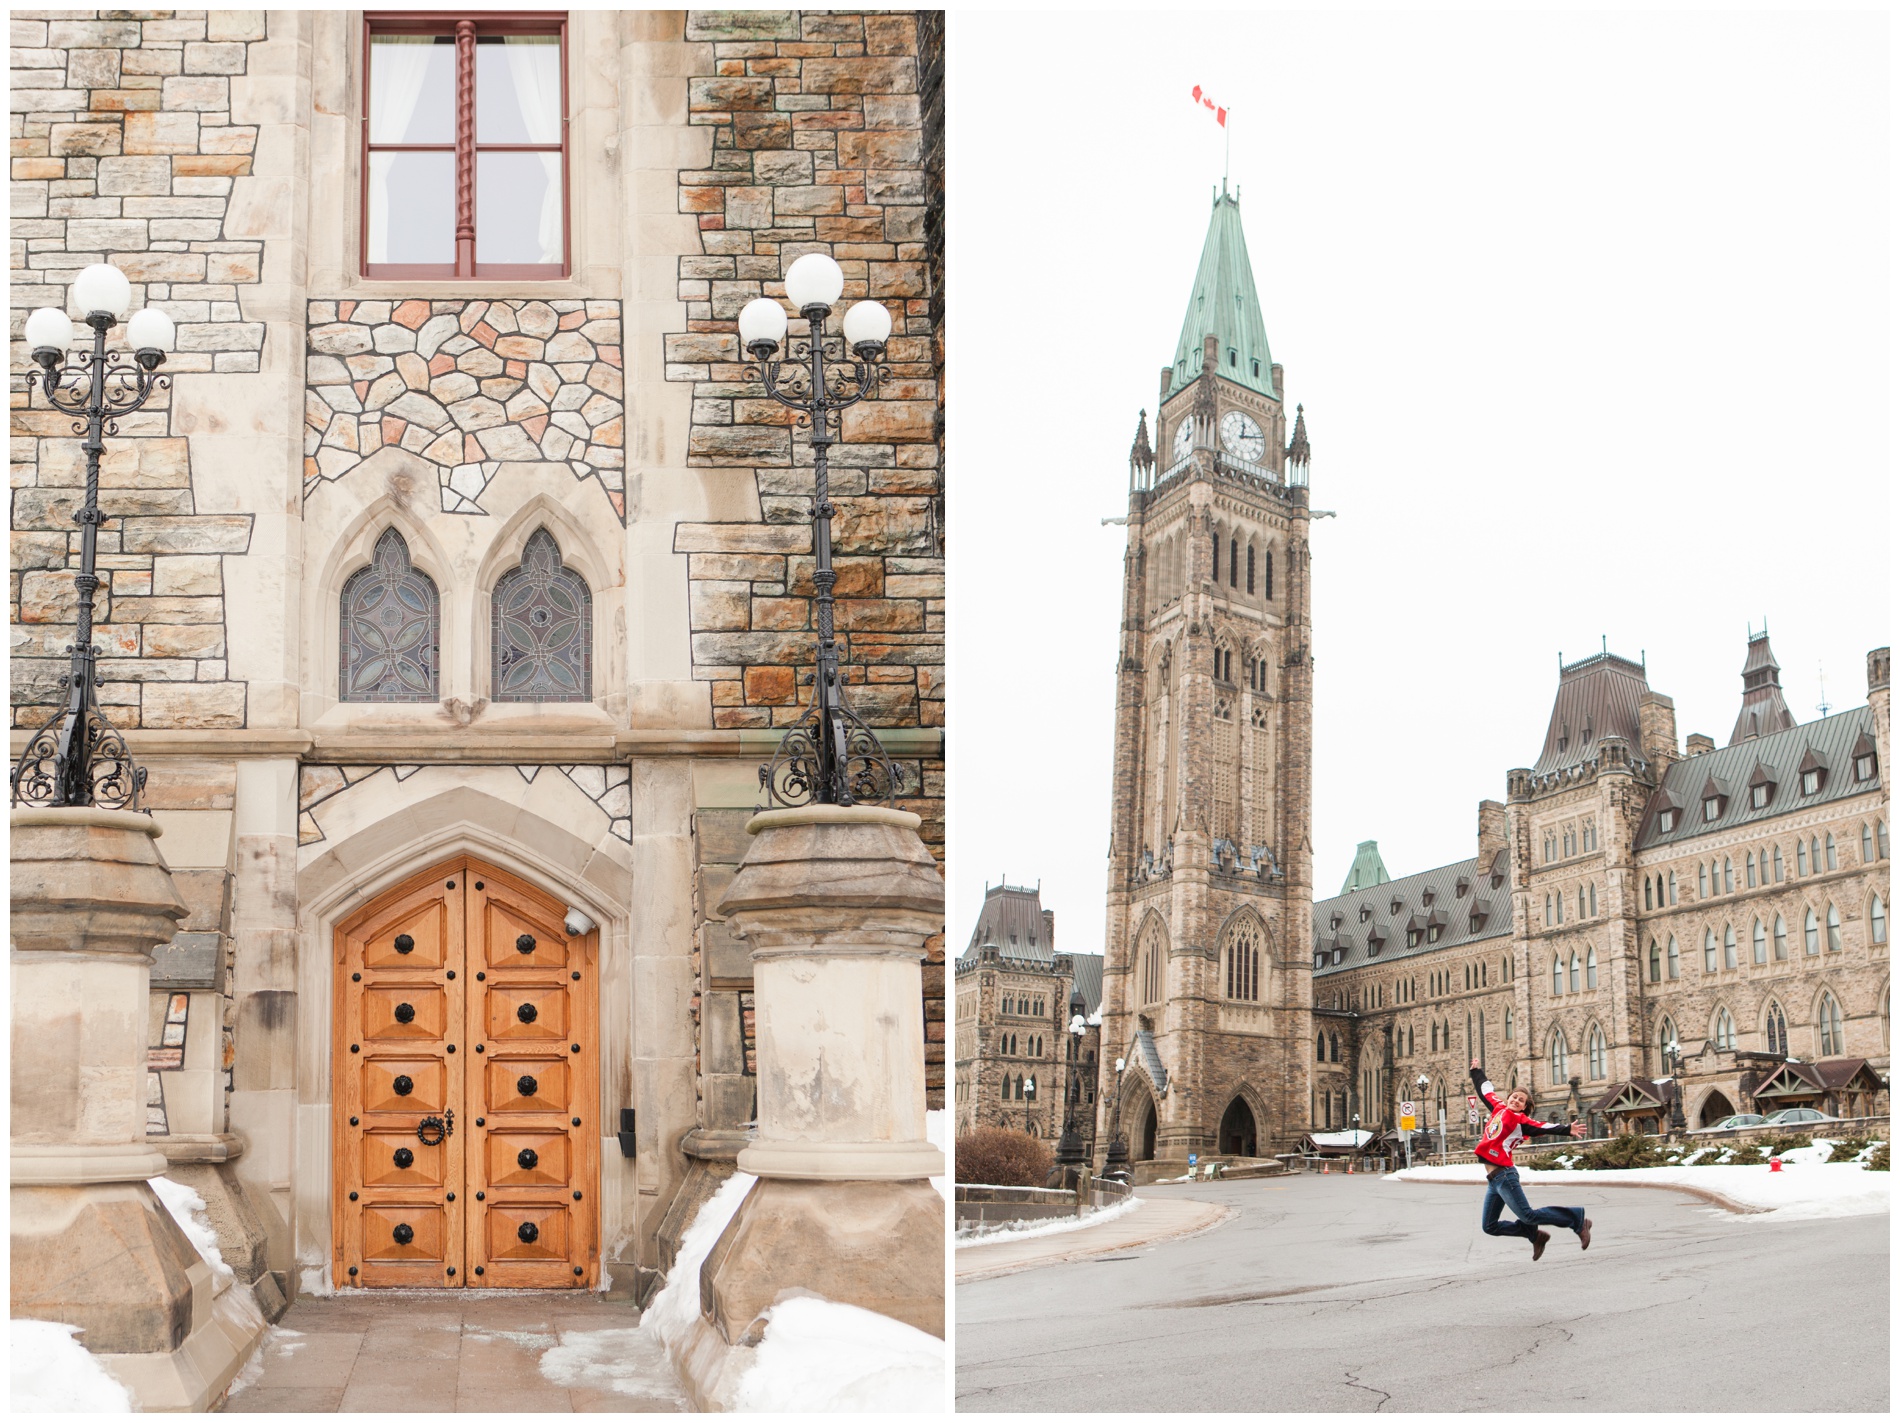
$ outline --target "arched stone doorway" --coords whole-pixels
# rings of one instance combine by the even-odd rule
[[[1230,1104],[1221,1120],[1218,1136],[1218,1154],[1246,1157],[1257,1156],[1257,1136],[1255,1119],[1250,1108],[1242,1098],[1236,1097]]]
[[[1152,1100],[1144,1096],[1137,1110],[1137,1125],[1134,1135],[1135,1159],[1145,1161],[1155,1159],[1157,1124],[1156,1111]]]
[[[1736,1110],[1727,1097],[1719,1091],[1712,1091],[1704,1101],[1698,1119],[1698,1127],[1708,1127],[1728,1116],[1734,1114]]]

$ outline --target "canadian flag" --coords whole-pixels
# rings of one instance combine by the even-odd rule
[[[1228,110],[1223,106],[1219,105],[1197,84],[1192,91],[1192,96],[1195,101],[1215,115],[1220,126],[1226,127]]]

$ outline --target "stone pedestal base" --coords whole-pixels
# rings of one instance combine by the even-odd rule
[[[760,1178],[712,1250],[701,1270],[701,1311],[727,1344],[754,1345],[764,1336],[760,1315],[787,1295],[810,1294],[876,1311],[941,1338],[944,1334],[944,1207],[942,1197],[925,1181],[804,1181]]]
[[[141,1181],[67,1186],[16,1185],[10,1190],[11,1316],[74,1324],[86,1331],[80,1339],[114,1377],[131,1390],[141,1411],[205,1411],[222,1395],[264,1333],[265,1321],[247,1288],[216,1278],[149,1187]]]

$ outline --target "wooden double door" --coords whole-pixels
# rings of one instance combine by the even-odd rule
[[[339,1286],[588,1288],[596,1281],[598,1255],[597,931],[570,936],[562,904],[507,873],[462,856],[404,882],[340,925],[335,934],[334,1152],[335,1280]]]

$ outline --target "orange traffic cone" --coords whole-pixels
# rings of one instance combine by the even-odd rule
[[[1330,1174],[1330,1162],[1324,1162],[1323,1165],[1322,1174]]]
[[[1354,1163],[1349,1160],[1348,1165],[1348,1174],[1353,1174],[1354,1168]]]

